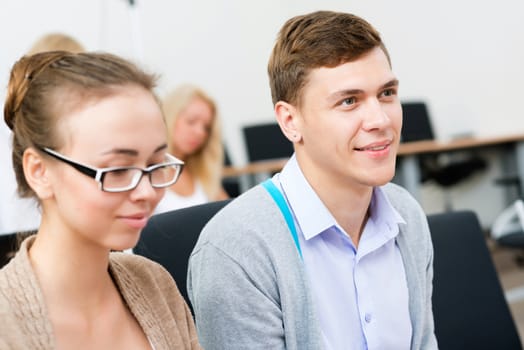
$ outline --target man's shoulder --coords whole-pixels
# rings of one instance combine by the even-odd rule
[[[260,221],[265,221],[269,216],[273,216],[278,209],[271,197],[262,186],[255,186],[242,194],[230,202],[215,215],[211,219],[204,228],[203,232],[213,229],[217,227],[221,229],[231,229],[238,225],[244,227],[248,227]]]
[[[401,215],[414,212],[420,213],[422,209],[420,205],[414,197],[404,188],[392,182],[380,187],[380,188],[385,194],[391,204]]]
[[[409,192],[403,187],[394,183],[390,182],[380,187],[388,196],[401,196],[405,198],[409,198],[407,197],[413,198]]]
[[[278,207],[267,191],[261,186],[257,186],[242,194],[230,202],[216,214],[211,219],[204,227],[201,233],[195,251],[207,244],[224,251],[233,252],[252,247],[267,248],[279,243],[282,236],[286,237],[288,235],[285,220]]]
[[[401,236],[405,238],[410,245],[419,247],[426,246],[430,240],[429,229],[426,215],[422,207],[417,201],[407,190],[400,186],[392,183],[390,183],[380,188],[385,192],[387,197],[391,204],[404,220],[406,223],[400,224]]]

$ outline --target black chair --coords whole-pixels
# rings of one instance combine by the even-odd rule
[[[291,157],[293,153],[293,144],[284,136],[277,122],[272,123],[259,124],[242,127],[247,155],[250,162]]]
[[[142,231],[139,241],[133,250],[134,253],[148,258],[160,264],[169,271],[190,308],[192,308],[188,297],[187,290],[186,281],[189,257],[198,239],[200,232],[207,222],[223,207],[232,200],[228,200],[212,202],[196,206],[176,210],[156,215],[151,218],[146,226]]]
[[[434,140],[435,138],[427,107],[424,102],[402,102],[403,122],[401,133],[401,142],[408,142],[428,140]]]
[[[450,187],[455,185],[470,177],[478,171],[486,169],[487,165],[487,161],[472,151],[466,152],[440,153],[422,154],[419,158],[419,165],[421,172],[421,180],[423,183],[427,181],[433,181],[443,187]],[[402,102],[403,116],[403,126],[401,132],[401,142],[408,142],[428,140],[434,140],[435,138],[431,121],[427,106],[424,102]],[[451,210],[451,205],[449,198],[446,198],[446,209]]]
[[[241,192],[241,188],[240,184],[239,179],[238,177],[223,177],[221,182],[224,189],[231,199],[232,198],[237,197]],[[224,145],[224,166],[232,166],[232,162],[226,147]]]
[[[18,237],[16,233],[12,233],[8,234],[4,234],[0,235],[0,269],[9,262],[14,255],[18,247]]]
[[[476,214],[470,211],[458,211],[429,215],[428,217],[434,249],[434,260],[433,305],[436,337],[441,350],[458,350],[468,349],[483,350],[502,349],[507,350],[522,349],[520,338],[502,288]]]
[[[495,184],[508,187],[513,187],[514,190],[518,198],[524,198],[524,194],[521,183],[520,178],[517,174],[509,174],[495,179]]]
[[[513,249],[516,251],[515,260],[518,266],[524,267],[524,201],[524,197],[520,197],[500,213],[495,219],[490,231],[491,237],[496,243],[497,245],[501,247]]]

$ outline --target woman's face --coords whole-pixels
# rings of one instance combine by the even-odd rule
[[[120,87],[113,95],[92,101],[61,117],[57,127],[65,145],[56,151],[75,161],[92,167],[101,168],[120,166],[133,166],[145,168],[151,165],[164,162],[167,148],[166,141],[166,130],[161,111],[158,104],[150,92],[137,86]],[[143,176],[135,189],[124,192],[114,193],[105,192],[99,189],[99,184],[92,178],[83,174],[71,166],[47,156],[45,161],[49,170],[53,193],[52,197],[43,201],[44,215],[53,220],[61,230],[88,243],[110,249],[123,250],[134,246],[139,238],[139,234],[164,193],[165,189],[156,189],[151,186],[148,176]]]
[[[179,158],[184,159],[200,150],[206,143],[209,137],[212,127],[214,115],[211,106],[201,98],[195,97],[190,102],[180,113],[173,126],[170,139],[172,152]]]

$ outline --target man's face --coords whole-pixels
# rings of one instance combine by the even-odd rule
[[[327,183],[346,188],[377,186],[382,185],[390,181],[394,175],[396,155],[400,138],[400,132],[402,124],[402,110],[397,93],[398,82],[383,51],[377,47],[356,60],[331,68],[322,67],[313,70],[309,73],[307,82],[302,92],[301,104],[296,110],[297,115],[296,122],[302,139],[295,147],[298,161],[307,179],[316,183]]]

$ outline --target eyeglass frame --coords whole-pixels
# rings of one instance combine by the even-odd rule
[[[46,147],[39,147],[39,149],[48,155],[71,166],[81,173],[94,179],[99,185],[99,189],[104,192],[113,193],[117,193],[131,191],[135,189],[143,178],[144,174],[148,175],[150,184],[154,188],[165,188],[170,186],[177,181],[183,169],[185,163],[183,161],[168,153],[165,154],[169,161],[152,165],[146,168],[142,168],[133,166],[124,166],[100,168],[89,166],[73,160],[66,156],[58,152]],[[104,188],[103,183],[104,175],[109,172],[117,170],[133,170],[133,169],[142,171],[141,175],[136,183],[132,187],[116,190],[108,190]],[[159,185],[152,184],[151,173],[158,168],[166,166],[177,166],[177,171],[173,180],[165,184]]]

